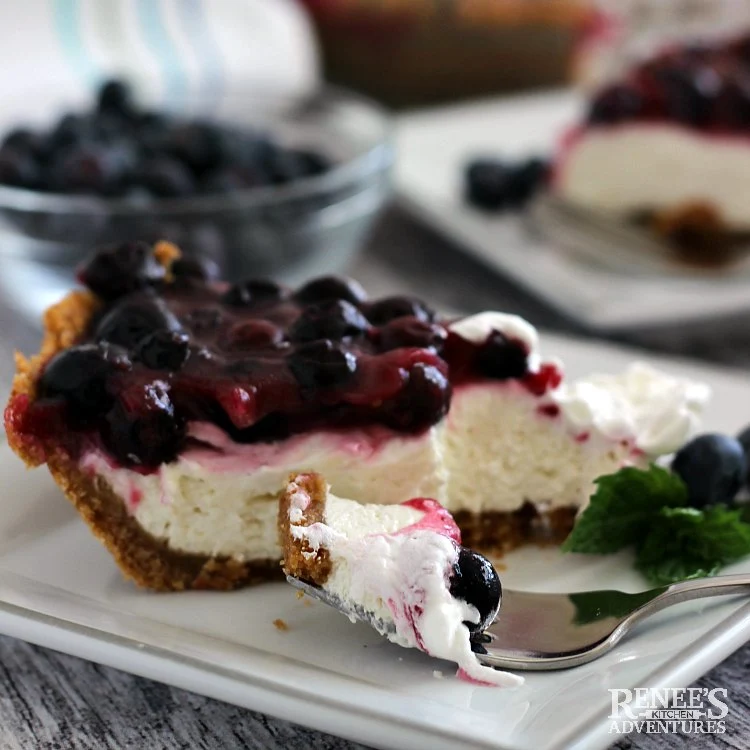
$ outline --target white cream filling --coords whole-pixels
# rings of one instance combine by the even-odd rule
[[[750,204],[746,197],[750,191],[750,139],[712,136],[667,124],[629,124],[610,128],[593,128],[584,132],[563,157],[555,188],[560,196],[579,205],[620,214],[631,214],[641,210],[674,208],[686,203],[699,202],[714,207],[731,230],[750,230]]]

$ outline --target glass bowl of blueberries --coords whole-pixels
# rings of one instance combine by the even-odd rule
[[[310,275],[340,270],[351,258],[386,197],[393,154],[387,115],[376,104],[343,90],[324,87],[310,94],[292,97],[229,94],[178,101],[156,108],[137,102],[128,84],[118,79],[101,84],[94,101],[81,109],[59,108],[57,114],[29,127],[20,114],[0,142],[0,251],[7,278],[13,261],[67,270],[68,278],[93,247],[130,240],[171,240],[189,255],[198,256],[231,279],[249,275],[273,277],[293,283]]]

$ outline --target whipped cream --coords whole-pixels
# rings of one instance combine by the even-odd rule
[[[458,545],[452,538],[434,530],[434,523],[423,529],[420,522],[427,514],[413,507],[403,505],[374,508],[328,494],[324,522],[303,526],[295,525],[293,518],[300,519],[309,500],[304,491],[296,490],[291,497],[289,516],[291,533],[296,540],[305,539],[313,554],[322,548],[327,550],[332,563],[331,573],[324,584],[324,589],[344,602],[371,613],[383,625],[376,629],[398,645],[417,648],[434,657],[452,661],[459,665],[459,674],[481,683],[510,687],[523,684],[522,677],[481,665],[471,649],[469,631],[464,622],[479,622],[479,614],[473,606],[452,596],[449,589],[449,576],[458,557]],[[395,626],[395,632],[388,630],[388,624]]]
[[[507,337],[522,342],[527,349],[529,370],[533,372],[538,370],[540,361],[539,344],[539,337],[536,328],[520,316],[493,311],[487,311],[466,317],[453,323],[448,327],[451,332],[475,344],[482,344],[493,331],[501,333]]]
[[[644,363],[632,363],[625,372],[617,375],[596,374],[570,383],[564,383],[553,393],[553,399],[559,406],[566,421],[575,429],[581,432],[593,430],[612,440],[630,440],[638,450],[650,457],[672,453],[681,447],[697,430],[703,409],[710,397],[710,389],[707,385],[663,373]]]

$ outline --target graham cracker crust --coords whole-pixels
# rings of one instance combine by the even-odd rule
[[[126,505],[103,478],[84,473],[64,455],[57,453],[48,457],[47,462],[50,473],[99,541],[109,550],[124,576],[139,585],[157,591],[174,591],[190,589],[230,590],[242,586],[281,578],[278,560],[272,559],[253,560],[244,562],[229,557],[216,557],[186,553],[170,549],[164,542],[148,534],[127,511]]]
[[[549,509],[543,509],[527,501],[519,510],[509,512],[486,511],[479,513],[460,511],[452,514],[461,531],[462,545],[490,555],[500,556],[526,544],[549,545],[561,544],[573,528],[578,508],[574,506]]]
[[[325,508],[328,489],[323,477],[314,473],[297,475],[292,474],[287,485],[280,498],[278,522],[279,533],[283,556],[282,567],[285,574],[316,585],[321,585],[327,580],[332,566],[328,549],[323,548],[313,551],[305,540],[295,539],[291,532],[289,512],[293,496],[300,491],[309,497],[309,502],[299,523],[295,525],[307,527],[317,523],[323,523],[325,518]]]

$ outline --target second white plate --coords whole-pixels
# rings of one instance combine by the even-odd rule
[[[579,119],[583,103],[575,93],[564,91],[539,95],[489,100],[404,114],[397,119],[396,189],[401,202],[422,220],[457,241],[460,248],[581,323],[602,330],[627,329],[718,317],[750,308],[750,278],[726,276],[721,278],[667,277],[662,273],[650,275],[631,275],[582,261],[580,257],[563,251],[562,243],[555,243],[529,231],[527,219],[511,213],[493,215],[470,207],[463,199],[462,182],[465,163],[475,155],[494,155],[513,158],[534,155],[551,155],[563,132]]]

